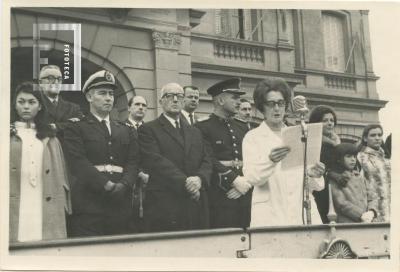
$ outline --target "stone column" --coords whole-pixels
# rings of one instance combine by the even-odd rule
[[[161,107],[158,101],[160,97],[160,91],[163,85],[167,83],[174,82],[179,83],[179,77],[178,52],[181,42],[181,37],[179,33],[173,32],[165,32],[154,30],[152,34],[152,38],[154,43],[155,65],[155,87],[156,85],[155,99],[157,102],[157,109],[156,114],[157,116],[162,112]]]

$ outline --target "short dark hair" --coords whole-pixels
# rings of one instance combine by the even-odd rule
[[[191,85],[187,85],[189,86],[185,86],[183,87],[184,93],[186,93],[186,89],[191,88],[191,89],[199,91],[199,88],[195,86]]]
[[[319,105],[312,109],[312,110],[309,117],[309,123],[317,123],[322,121],[324,115],[330,113],[333,115],[335,127],[337,124],[337,117],[335,111],[332,107],[325,105]]]
[[[246,103],[244,102],[250,103],[250,101],[244,98],[240,98],[240,103]]]
[[[283,79],[277,78],[266,78],[268,79],[264,79],[257,84],[254,90],[253,95],[254,102],[256,107],[260,112],[264,112],[264,107],[265,99],[268,93],[272,91],[276,91],[281,93],[286,103],[285,109],[287,110],[290,104],[291,98],[291,90],[287,83]]]
[[[14,95],[12,102],[13,102],[11,109],[12,109],[11,118],[12,123],[20,119],[17,113],[16,108],[16,99],[20,93],[25,93],[33,95],[38,101],[41,106],[41,108],[37,114],[34,118],[34,122],[36,126],[37,133],[36,136],[38,139],[42,139],[46,137],[52,137],[57,136],[55,132],[50,126],[48,120],[47,112],[44,104],[42,95],[40,91],[35,91],[33,82],[28,81],[22,83],[17,86]]]
[[[128,107],[130,107],[132,105],[134,98],[138,96],[139,95],[136,95],[132,97],[128,100]],[[146,103],[147,105],[148,103],[145,97],[142,96],[144,99]]]
[[[367,137],[370,131],[370,130],[378,128],[381,129],[382,133],[383,133],[383,127],[379,124],[370,124],[366,126],[365,126],[362,133],[360,145],[358,147],[359,152],[363,147],[367,146],[367,144],[364,138]]]

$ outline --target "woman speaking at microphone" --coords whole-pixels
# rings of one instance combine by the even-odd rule
[[[286,225],[303,225],[303,166],[295,167],[285,170],[281,169],[281,162],[291,150],[284,144],[281,135],[281,131],[285,126],[283,119],[290,103],[291,92],[289,87],[283,79],[264,79],[256,85],[253,95],[256,108],[263,114],[264,120],[259,127],[248,132],[243,141],[243,171],[245,180],[254,186],[251,211],[251,227]],[[323,174],[325,169],[324,164],[320,162],[308,167],[309,192],[323,190],[324,186]],[[311,203],[311,216],[313,224],[321,224],[321,220],[313,198],[310,193]]]

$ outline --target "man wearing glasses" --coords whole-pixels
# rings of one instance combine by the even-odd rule
[[[71,102],[63,100],[60,96],[60,92],[62,81],[62,75],[59,67],[55,65],[45,65],[41,70],[39,76],[39,83],[40,89],[43,95],[43,101],[44,105],[47,110],[48,114],[49,122],[53,128],[57,130],[57,135],[62,138],[63,131],[67,125],[68,121],[78,121],[83,115],[79,106]]]
[[[146,189],[146,198],[144,202],[144,215],[146,230],[152,232],[198,229],[208,227],[208,205],[205,191],[208,186],[212,169],[211,162],[203,144],[201,133],[198,129],[181,120],[181,111],[183,106],[184,92],[182,87],[176,83],[170,83],[163,86],[161,90],[160,103],[164,112],[157,119],[143,125],[138,130],[141,153],[142,165],[150,177]]]
[[[207,93],[213,97],[214,111],[207,120],[200,121],[196,125],[201,131],[212,158],[214,172],[213,172],[209,191],[210,207],[210,219],[211,227],[215,228],[230,227],[248,227],[250,223],[251,191],[251,185],[244,181],[242,170],[242,140],[249,129],[232,117],[238,112],[240,103],[240,96],[246,93],[240,90],[240,78],[233,78],[219,82],[207,89]]]

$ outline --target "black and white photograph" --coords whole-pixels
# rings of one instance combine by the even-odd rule
[[[7,0],[2,3],[1,148],[0,156],[1,188],[1,270],[188,271],[399,271],[399,200],[392,196],[400,193],[397,176],[398,156],[392,150],[392,138],[398,138],[399,95],[398,90],[400,54],[400,2],[224,1],[219,4],[215,1],[155,1],[88,1],[36,2]]]

